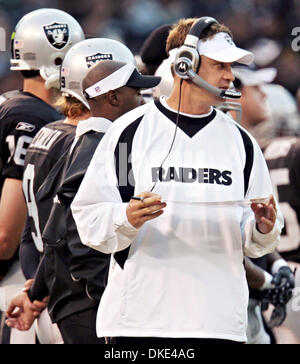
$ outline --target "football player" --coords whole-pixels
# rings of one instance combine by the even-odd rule
[[[55,100],[59,86],[59,68],[66,53],[72,45],[84,39],[84,34],[82,28],[74,18],[61,10],[53,9],[40,9],[27,14],[19,21],[12,35],[11,50],[12,55],[11,64],[11,71],[20,71],[24,79],[22,90],[8,91],[0,97],[0,164],[1,168],[0,183],[1,190],[0,213],[0,276],[2,277],[0,293],[2,311],[6,310],[7,304],[13,293],[8,288],[23,286],[23,277],[18,266],[18,248],[26,217],[26,206],[22,189],[22,178],[26,151],[34,136],[43,126],[51,122],[61,119],[61,116],[52,105]]]
[[[287,319],[282,327],[274,329],[279,343],[284,337],[279,334],[284,329],[285,340],[291,343],[300,342],[300,333],[298,329],[300,315],[292,310],[293,303],[292,296],[292,290],[295,284],[293,274],[295,264],[300,263],[300,202],[299,198],[300,176],[299,172],[300,158],[300,140],[295,136],[284,136],[273,139],[272,135],[278,130],[283,131],[283,129],[271,122],[272,115],[268,105],[268,96],[265,85],[272,83],[276,76],[276,68],[267,68],[258,70],[254,68],[235,66],[233,70],[235,77],[235,87],[243,93],[240,102],[242,109],[241,125],[255,134],[263,149],[265,158],[269,169],[275,193],[285,220],[285,225],[281,235],[281,240],[278,248],[279,254],[275,252],[253,262],[272,274],[272,283],[262,294],[254,290],[250,290],[249,322],[248,341],[252,343],[269,343],[273,333],[268,330],[267,335],[262,326],[257,324],[258,317],[253,311],[260,312],[261,304],[265,304],[269,300],[275,307],[273,318],[270,326],[280,326],[286,318],[286,304],[288,312]],[[298,273],[296,279],[296,286],[300,286]],[[271,129],[267,127],[274,125]]]

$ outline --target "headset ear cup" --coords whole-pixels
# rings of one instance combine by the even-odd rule
[[[188,47],[184,46],[182,46],[178,52],[176,56],[176,62],[179,63],[178,61],[179,59],[190,60],[189,65],[189,69],[191,69],[196,72],[199,66],[199,56],[198,51]]]
[[[174,67],[175,74],[179,77],[183,79],[188,79],[189,77],[187,71],[188,73],[188,70],[192,69],[192,63],[190,59],[186,57],[179,57],[179,58],[175,60]]]

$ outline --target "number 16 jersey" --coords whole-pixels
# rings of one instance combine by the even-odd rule
[[[24,162],[27,149],[32,140],[35,135],[42,127],[51,122],[61,119],[61,115],[50,105],[30,93],[19,90],[10,91],[0,96],[0,185],[0,193],[5,179],[8,178],[22,179],[24,166]]]
[[[5,179],[10,178],[21,180],[23,175],[25,157],[27,149],[36,133],[45,125],[56,120],[61,119],[61,116],[53,107],[31,93],[20,90],[15,90],[6,92],[0,96],[0,197]],[[12,262],[18,259],[18,250],[10,261],[0,261],[0,275],[6,274]]]

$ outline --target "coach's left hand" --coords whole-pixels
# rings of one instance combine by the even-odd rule
[[[266,234],[272,231],[276,221],[277,213],[275,200],[273,195],[270,195],[269,200],[266,204],[262,203],[253,203],[252,202],[251,207],[255,215],[257,226],[258,231],[263,234]]]

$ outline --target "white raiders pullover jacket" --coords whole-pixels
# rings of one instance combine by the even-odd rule
[[[280,211],[273,231],[264,235],[256,231],[254,215],[248,203],[249,199],[267,197],[273,192],[268,170],[261,151],[253,137],[223,113],[212,108],[208,115],[194,115],[180,114],[178,128],[173,147],[168,155],[175,131],[177,113],[169,108],[163,97],[158,101],[153,101],[126,114],[116,121],[104,137],[98,147],[71,207],[81,240],[85,244],[104,253],[112,253],[108,282],[100,303],[97,320],[97,336],[216,338],[246,342],[248,291],[243,263],[244,255],[258,257],[273,251],[278,244],[283,220]],[[131,196],[150,190],[155,185],[153,192],[158,193],[167,204],[164,213],[157,218],[147,222],[138,230],[127,221],[126,208]]]

